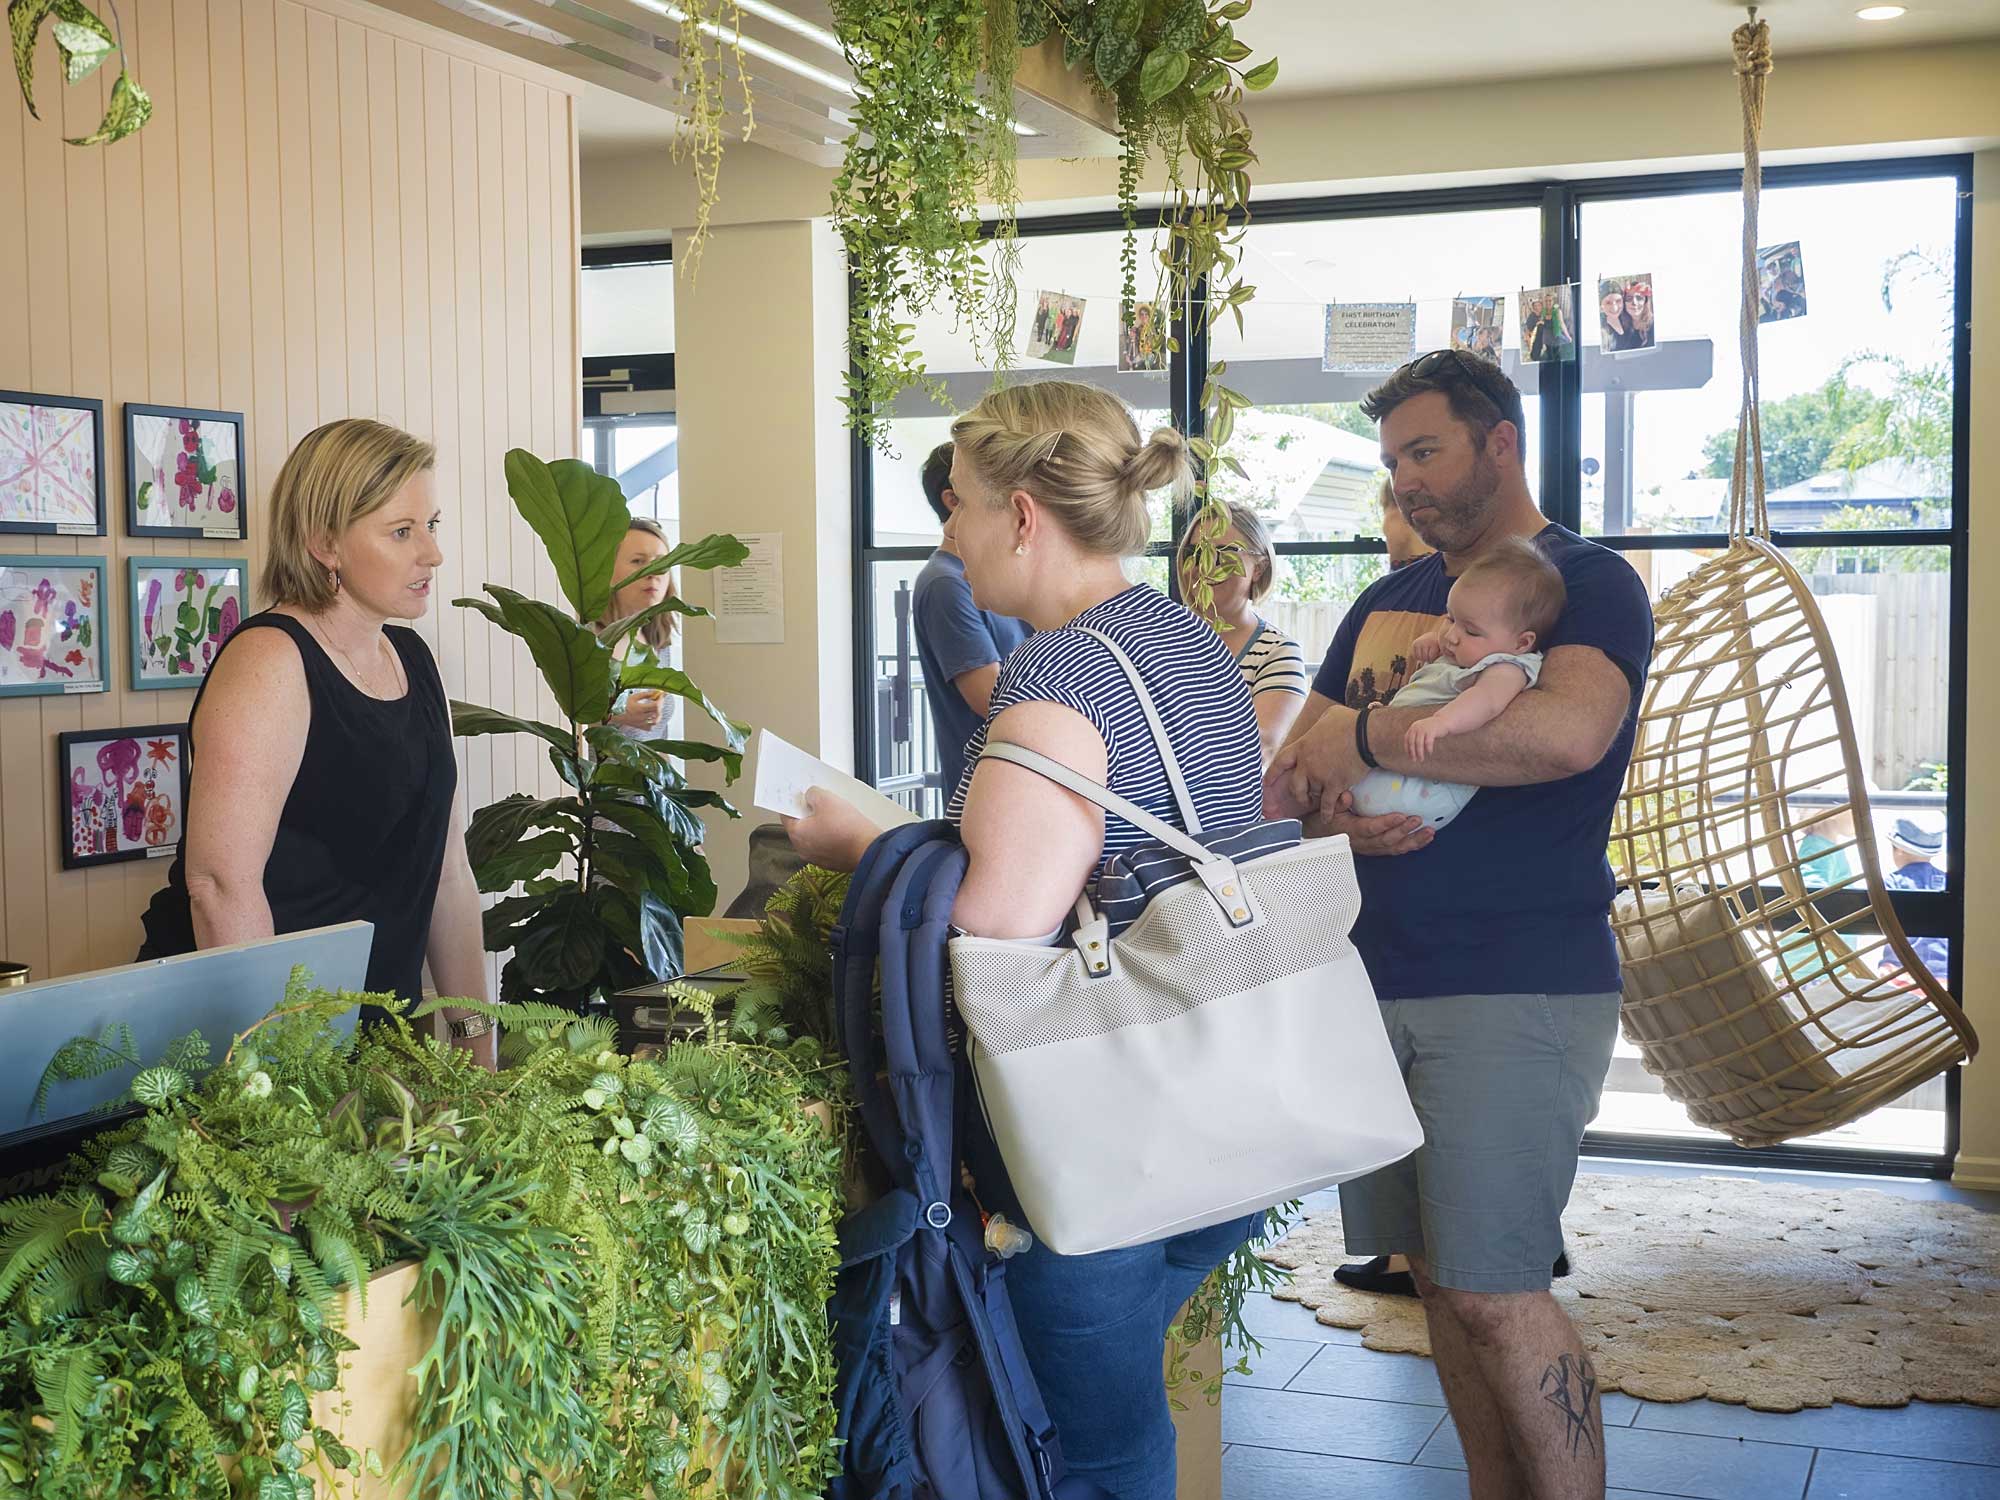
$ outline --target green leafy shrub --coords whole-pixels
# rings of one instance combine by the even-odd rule
[[[90,1143],[59,1193],[0,1204],[0,1497],[296,1500],[327,1493],[336,1474],[380,1473],[381,1456],[353,1451],[311,1420],[311,1394],[339,1387],[344,1291],[398,1260],[418,1262],[416,1301],[438,1321],[421,1363],[407,1470],[417,1500],[470,1500],[516,1494],[683,1498],[726,1469],[731,1494],[797,1500],[819,1494],[833,1461],[832,1363],[823,1311],[834,1269],[839,1147],[802,1108],[807,1092],[791,1056],[711,1034],[648,1060],[612,1053],[609,1024],[544,1005],[487,1007],[506,1024],[517,1065],[490,1075],[398,1019],[355,1039],[330,1024],[359,997],[314,992],[296,975],[285,999],[202,1078],[163,1063],[134,1079],[147,1112]]]

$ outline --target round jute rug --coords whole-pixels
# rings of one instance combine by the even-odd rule
[[[1582,1174],[1577,1180],[1563,1225],[1574,1274],[1555,1284],[1555,1295],[1574,1320],[1603,1387],[1660,1403],[1709,1398],[1776,1412],[1831,1405],[1900,1406],[1914,1399],[2000,1405],[2000,1216],[1959,1204],[1914,1200],[1867,1189],[1814,1188],[1734,1178],[1662,1179]],[[1274,1296],[1312,1308],[1321,1324],[1362,1330],[1364,1346],[1392,1352],[1430,1353],[1422,1307],[1416,1300],[1354,1292],[1334,1281],[1332,1271],[1347,1260],[1337,1210],[1314,1213],[1260,1255],[1295,1274]]]

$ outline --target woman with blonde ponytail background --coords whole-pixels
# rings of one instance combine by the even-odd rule
[[[1183,439],[1164,429],[1143,440],[1125,405],[1101,389],[1068,381],[1039,381],[994,391],[954,426],[951,486],[960,500],[947,526],[978,608],[1028,620],[1036,631],[1003,664],[986,721],[967,747],[967,768],[948,806],[971,858],[953,918],[965,934],[1011,938],[1054,937],[1107,856],[1150,841],[1135,827],[1016,764],[979,759],[989,738],[1037,750],[1176,826],[1185,826],[1140,701],[1103,636],[1132,661],[1154,704],[1207,835],[1261,821],[1259,726],[1238,664],[1215,629],[1147,584],[1129,584],[1121,565],[1147,545],[1147,492],[1188,485]],[[1039,1386],[1057,1423],[1068,1467],[1124,1500],[1172,1500],[1175,1484],[1174,1434],[1163,1379],[1164,1334],[1188,1295],[1262,1224],[1256,1215],[1148,1245],[1086,1256],[1059,1257],[1039,1244],[1008,1261],[1009,1292]],[[876,832],[841,798],[814,793],[809,815],[788,825],[800,854],[820,866],[853,870]],[[1025,1222],[997,1153],[975,1124],[967,1155],[981,1209]]]

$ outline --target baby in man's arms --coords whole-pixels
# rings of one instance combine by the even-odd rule
[[[1412,643],[1411,654],[1419,669],[1392,699],[1397,708],[1437,707],[1407,730],[1405,746],[1412,759],[1423,763],[1441,738],[1475,731],[1495,719],[1516,696],[1537,681],[1544,657],[1535,648],[1560,618],[1566,595],[1560,571],[1530,539],[1510,540],[1470,565],[1451,587],[1444,622]],[[1421,817],[1427,826],[1440,830],[1464,808],[1478,788],[1378,768],[1352,788],[1354,810],[1365,817],[1394,813]]]

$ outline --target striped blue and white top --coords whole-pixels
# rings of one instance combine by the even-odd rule
[[[1299,644],[1260,618],[1258,626],[1238,659],[1239,669],[1250,687],[1253,699],[1271,693],[1301,697],[1307,696],[1309,685]]]
[[[1147,584],[1133,586],[1078,616],[1069,626],[1031,635],[1002,666],[987,719],[967,745],[967,767],[946,811],[953,824],[961,820],[967,791],[993,719],[1015,704],[1032,701],[1057,702],[1086,716],[1106,742],[1109,788],[1177,828],[1183,825],[1163,763],[1132,686],[1109,651],[1083,629],[1095,629],[1114,641],[1132,661],[1151,695],[1205,830],[1211,833],[1255,823],[1262,818],[1262,779],[1258,730],[1248,687],[1233,655],[1212,627]],[[1141,829],[1107,813],[1104,857],[1150,842]]]

